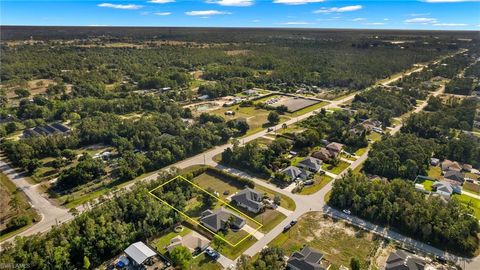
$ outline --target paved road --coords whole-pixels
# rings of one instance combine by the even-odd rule
[[[54,225],[68,220],[72,218],[72,216],[67,209],[57,206],[43,196],[43,191],[39,190],[40,186],[29,183],[22,174],[13,169],[9,164],[4,161],[4,157],[0,155],[0,169],[17,187],[25,193],[32,207],[38,211],[41,217],[40,221],[24,231],[21,232],[15,236],[21,235],[25,236],[47,231]],[[10,238],[4,240],[4,242],[12,240],[14,236]]]
[[[218,167],[234,174],[250,178],[258,185],[264,186],[277,192],[290,197],[296,202],[296,209],[283,221],[253,245],[247,249],[244,253],[251,256],[255,255],[264,247],[283,231],[283,228],[294,219],[298,218],[304,214],[311,211],[323,211],[326,213],[345,220],[358,226],[362,226],[366,229],[379,234],[383,233],[390,238],[404,243],[408,243],[422,250],[431,254],[444,255],[451,260],[455,261],[461,265],[467,270],[480,269],[480,261],[479,257],[469,260],[464,259],[445,253],[428,245],[414,240],[384,228],[375,225],[354,217],[346,216],[342,213],[325,205],[324,198],[327,193],[331,190],[333,181],[328,184],[315,194],[309,195],[301,195],[293,194],[238,170],[222,166],[213,161],[213,157],[221,153],[227,148],[233,146],[230,144],[225,144],[214,148],[203,153],[184,160],[165,168],[175,167],[180,169],[200,164],[204,164]],[[57,207],[41,196],[39,192],[22,177],[15,173],[11,169],[8,165],[2,162],[0,166],[10,172],[8,176],[14,179],[15,184],[24,190],[34,206],[44,215],[44,219],[27,230],[19,234],[22,235],[29,235],[47,230],[58,221],[63,222],[72,218],[68,211],[62,208]],[[308,113],[291,119],[281,124],[275,126],[274,129],[280,129],[284,124],[290,125],[309,117],[322,109],[318,109]],[[329,109],[338,108],[340,104],[348,102],[354,98],[355,93],[336,101],[332,101],[322,108]],[[245,137],[241,139],[241,143],[246,143],[261,137],[267,134],[267,130],[263,130],[254,134]],[[385,81],[381,84],[390,84],[404,76],[423,70],[425,64],[400,76]],[[353,169],[365,161],[368,156],[368,150],[353,162],[352,162],[348,168]],[[141,181],[149,181],[158,177],[158,172],[140,180]],[[222,258],[221,262],[224,267],[234,262],[226,258]],[[422,110],[428,104],[424,102],[413,111],[418,112]],[[402,125],[403,124],[399,124],[389,132],[393,134],[399,131]],[[441,88],[433,93],[435,96],[443,92],[444,88]],[[136,183],[131,183],[124,188],[128,189]],[[344,170],[337,178],[342,176],[347,170]]]

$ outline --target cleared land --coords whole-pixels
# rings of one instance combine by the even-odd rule
[[[361,269],[368,269],[370,260],[375,254],[380,242],[375,235],[348,225],[341,221],[337,221],[325,216],[320,212],[314,212],[306,214],[300,218],[297,224],[288,231],[279,235],[267,246],[278,246],[284,248],[288,255],[301,249],[305,244],[318,250],[324,253],[325,259],[329,261],[336,270],[342,265],[349,266],[351,259],[355,257],[359,259],[362,265]]]

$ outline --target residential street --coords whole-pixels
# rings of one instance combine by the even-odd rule
[[[446,253],[427,244],[417,241],[386,228],[372,224],[356,217],[347,215],[326,205],[323,198],[331,189],[334,181],[332,181],[316,193],[309,195],[299,195],[280,188],[237,169],[226,167],[215,162],[212,158],[233,145],[229,143],[217,147],[169,166],[163,169],[174,167],[182,169],[195,165],[203,164],[212,166],[229,172],[233,174],[251,179],[257,185],[263,186],[294,199],[297,208],[292,212],[279,224],[246,250],[244,254],[251,256],[256,254],[276,237],[283,232],[283,228],[292,221],[311,211],[320,211],[388,238],[407,244],[415,249],[431,254],[444,256],[450,260],[455,261],[466,270],[480,269],[480,257],[469,260]],[[14,170],[4,161],[0,160],[0,169],[21,189],[25,192],[34,208],[38,210],[43,219],[18,235],[26,236],[49,230],[53,225],[67,221],[74,217],[65,208],[56,206],[43,197],[43,191],[37,190],[38,186],[30,184],[27,180]],[[349,164],[348,168],[337,175],[329,173],[334,179],[341,177],[350,169],[354,169],[360,165],[367,159],[369,150]],[[280,129],[285,124],[290,125],[307,118],[321,110],[317,109],[274,126],[274,130]],[[341,104],[351,101],[354,97],[355,93],[341,99],[332,101],[322,109],[329,109],[340,108]],[[240,139],[241,145],[264,136],[269,133],[265,128],[264,130]],[[411,73],[421,71],[425,65],[388,80],[381,84],[389,84]],[[225,268],[235,262],[222,256],[220,262]],[[424,109],[427,104],[426,100],[411,112],[417,113]],[[158,178],[158,172],[139,180],[140,181],[148,181]],[[390,130],[390,134],[394,134],[401,130],[402,122]],[[436,96],[444,92],[444,85],[430,95]],[[124,187],[129,190],[138,180]],[[83,207],[78,207],[79,212],[84,211]],[[3,242],[12,241],[11,237]]]

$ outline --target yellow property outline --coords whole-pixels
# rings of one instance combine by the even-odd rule
[[[235,247],[254,234],[264,225],[262,224],[239,210],[235,208],[228,203],[194,183],[190,181],[184,177],[179,175],[149,191],[148,193],[152,196],[171,208],[185,217],[197,225],[205,229],[225,242],[231,246]],[[235,244],[233,244],[229,241],[220,235],[214,232],[196,220],[192,218],[183,212],[177,209],[164,200],[153,194],[154,191],[177,179],[180,179],[187,182],[195,187],[208,194],[231,209],[243,216],[247,218],[259,226],[259,227],[255,229],[252,233],[250,233]]]

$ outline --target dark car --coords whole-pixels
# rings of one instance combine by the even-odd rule
[[[288,231],[291,227],[291,225],[289,224],[287,225],[283,228],[283,232],[284,232]]]
[[[294,219],[290,222],[290,226],[293,226],[298,222],[297,219]]]
[[[443,263],[447,263],[447,261],[445,257],[441,256],[435,256],[435,259],[439,262]]]
[[[206,254],[213,259],[216,260],[220,257],[220,254],[216,251],[210,248],[207,248],[205,251]]]

